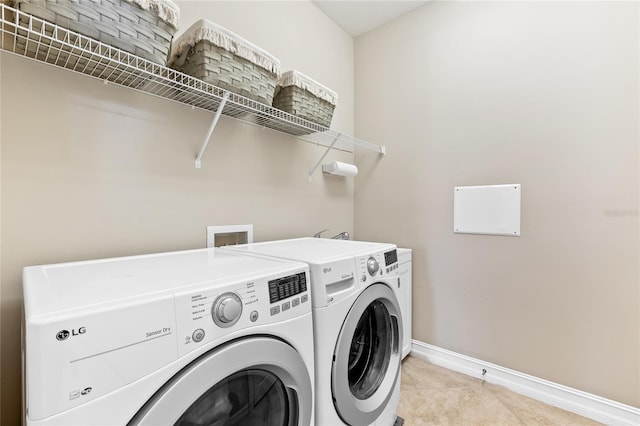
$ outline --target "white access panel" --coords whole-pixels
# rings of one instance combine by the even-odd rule
[[[521,184],[505,184],[503,185],[469,186],[454,187],[454,233],[483,234],[491,235],[520,236]]]

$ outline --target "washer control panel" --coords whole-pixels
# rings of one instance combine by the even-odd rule
[[[396,249],[375,253],[366,256],[356,257],[356,264],[358,268],[360,280],[363,283],[370,279],[374,279],[394,272],[399,267]]]
[[[298,270],[293,273],[267,277],[246,282],[208,287],[204,286],[201,291],[184,293],[175,296],[179,356],[196,349],[202,345],[244,328],[286,320],[311,312],[308,284],[308,270]]]

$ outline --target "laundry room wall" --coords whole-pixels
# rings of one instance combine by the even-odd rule
[[[310,235],[327,227],[332,232],[353,231],[353,180],[316,173],[310,183],[306,177],[325,149],[285,135],[222,117],[204,155],[201,169],[194,169],[194,161],[214,114],[199,110],[3,53],[0,57],[1,123],[1,325],[2,425],[20,424],[20,324],[22,300],[21,275],[23,266],[39,264],[205,247],[207,225],[253,224],[255,241]],[[340,97],[331,128],[354,134],[353,39],[310,2],[214,2],[179,2],[182,12],[182,31],[199,18],[205,17],[235,32],[281,59],[283,70],[297,69],[334,89]],[[331,151],[326,159],[353,162],[353,154]]]
[[[387,157],[356,154],[359,171],[355,192],[355,235],[358,239],[390,241],[413,249],[413,321],[414,339],[630,405],[640,407],[639,186],[639,2],[432,2],[355,40],[356,136],[387,147]],[[453,234],[453,186],[521,183],[522,187],[521,238]]]

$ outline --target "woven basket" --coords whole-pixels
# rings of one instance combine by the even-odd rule
[[[338,94],[329,88],[325,86],[296,70],[284,72],[278,81],[273,102],[273,106],[286,112],[324,127],[330,127],[333,113],[338,101]]]
[[[271,105],[278,75],[274,73],[205,40],[201,40],[189,49],[186,60],[182,66],[175,63],[169,65],[177,70],[229,91],[265,104]]]
[[[276,84],[279,74],[279,60],[265,51],[223,27],[203,19],[197,22],[185,31],[183,35],[175,41],[168,66],[218,87],[264,104],[271,105]]]
[[[273,106],[286,112],[328,128],[330,126],[335,106],[325,100],[315,96],[306,90],[293,85],[285,87],[278,87],[273,101]]]
[[[165,65],[170,51],[172,39],[178,28],[159,17],[156,8],[150,7],[147,11],[136,4],[123,0],[14,0],[15,7],[21,11],[94,39],[106,44],[159,64]]]

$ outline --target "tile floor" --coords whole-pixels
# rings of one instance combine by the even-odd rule
[[[433,365],[416,357],[408,356],[402,364],[401,396],[398,411],[398,415],[405,419],[404,426],[441,425],[471,426],[480,425],[559,425],[566,426],[599,425],[594,421],[515,393],[503,387],[487,383],[472,377]]]

